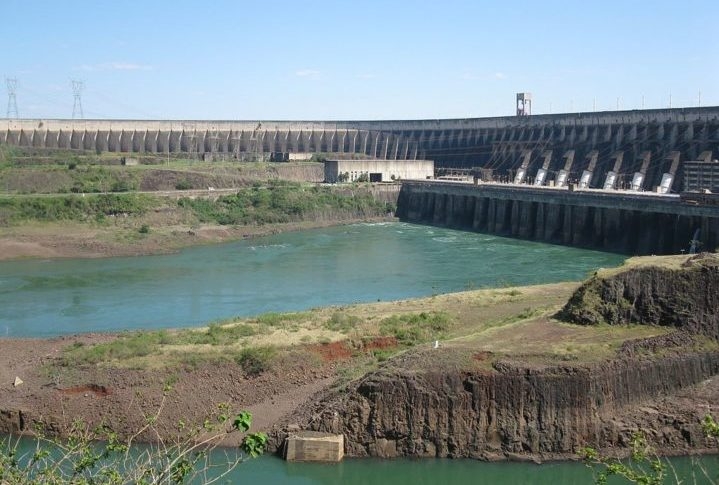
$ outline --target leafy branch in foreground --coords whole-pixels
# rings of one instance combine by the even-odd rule
[[[202,483],[213,483],[224,478],[248,457],[256,457],[262,454],[267,444],[267,436],[263,433],[248,433],[252,419],[251,413],[245,411],[235,414],[227,403],[220,404],[216,412],[207,416],[200,425],[189,426],[182,422],[178,423],[179,436],[164,440],[155,426],[165,403],[164,398],[157,412],[146,417],[144,426],[128,438],[123,440],[108,424],[91,428],[81,421],[76,421],[71,425],[67,438],[63,440],[46,435],[42,429],[36,430],[32,447],[22,447],[23,441],[10,437],[0,444],[0,481],[3,485],[46,484],[110,485],[129,484],[180,484],[198,480]],[[227,450],[220,462],[213,460],[210,452],[216,449],[224,439],[236,433],[246,433],[238,450]],[[134,443],[140,436],[149,432],[156,437],[155,444],[139,445]]]
[[[661,459],[646,439],[642,432],[635,432],[630,441],[632,451],[629,460],[625,462],[616,459],[603,456],[595,449],[590,447],[583,448],[579,453],[586,465],[593,469],[596,483],[598,485],[606,485],[610,476],[616,476],[622,478],[631,483],[636,483],[642,485],[663,485],[668,477],[667,470],[672,465],[667,461]],[[702,429],[706,437],[715,440],[719,446],[719,423],[710,415],[706,415],[702,422]],[[719,483],[711,479],[706,469],[699,463],[695,462],[694,464],[702,475],[712,483]],[[674,472],[674,483],[683,483]]]

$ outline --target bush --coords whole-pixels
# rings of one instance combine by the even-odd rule
[[[192,184],[186,179],[184,180],[178,181],[175,186],[176,191],[177,190],[188,190],[192,189]]]
[[[150,232],[150,228],[148,224],[142,224],[138,231],[141,234],[147,234]]]
[[[272,346],[255,346],[244,348],[236,358],[236,362],[240,365],[247,374],[252,376],[256,376],[270,369],[271,365],[276,353],[276,349]]]
[[[90,428],[80,420],[71,425],[67,440],[46,436],[41,427],[36,430],[36,446],[25,454],[20,451],[20,441],[9,437],[0,442],[0,484],[111,484],[130,483],[153,484],[211,483],[222,479],[248,457],[256,457],[264,452],[268,439],[264,433],[248,433],[252,419],[251,414],[245,411],[235,414],[228,404],[222,403],[215,412],[207,416],[201,424],[190,426],[183,422],[178,423],[180,436],[166,440],[156,425],[165,403],[168,387],[158,410],[155,414],[146,417],[146,424],[127,438],[122,438],[107,425]],[[219,464],[211,462],[209,452],[218,447],[227,437],[237,433],[246,433],[236,456],[225,454],[226,460]],[[132,445],[143,432],[157,437],[159,443],[141,448]]]

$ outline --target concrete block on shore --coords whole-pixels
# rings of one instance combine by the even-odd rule
[[[340,435],[313,431],[298,431],[288,435],[285,442],[285,459],[288,461],[308,461],[331,462],[338,462],[342,460],[344,455],[344,436]]]

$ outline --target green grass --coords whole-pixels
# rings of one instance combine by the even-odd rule
[[[74,345],[65,350],[61,360],[61,365],[66,367],[78,365],[96,364],[113,361],[119,361],[151,355],[162,345],[170,343],[172,339],[170,334],[165,330],[151,332],[138,332],[119,337],[111,342],[89,346],[81,345]]]
[[[452,324],[452,320],[450,316],[443,312],[423,312],[418,314],[395,315],[385,319],[380,322],[380,334],[385,335],[394,336],[401,345],[411,346],[437,339],[444,338],[446,330],[449,330]]]
[[[344,313],[336,312],[331,315],[331,318],[324,323],[324,327],[329,330],[340,332],[345,334],[358,327],[362,323],[362,319],[354,315],[349,315]]]

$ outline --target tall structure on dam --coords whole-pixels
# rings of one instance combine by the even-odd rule
[[[0,143],[29,147],[125,153],[183,154],[205,158],[226,157],[242,159],[244,154],[328,153],[339,158],[346,153],[387,160],[434,160],[436,167],[481,168],[483,176],[538,185],[576,183],[583,187],[652,190],[659,186],[670,191],[681,191],[684,161],[711,161],[719,155],[719,107],[669,109],[536,115],[480,118],[399,121],[195,121],[97,120],[25,120],[7,119],[0,122]]]

